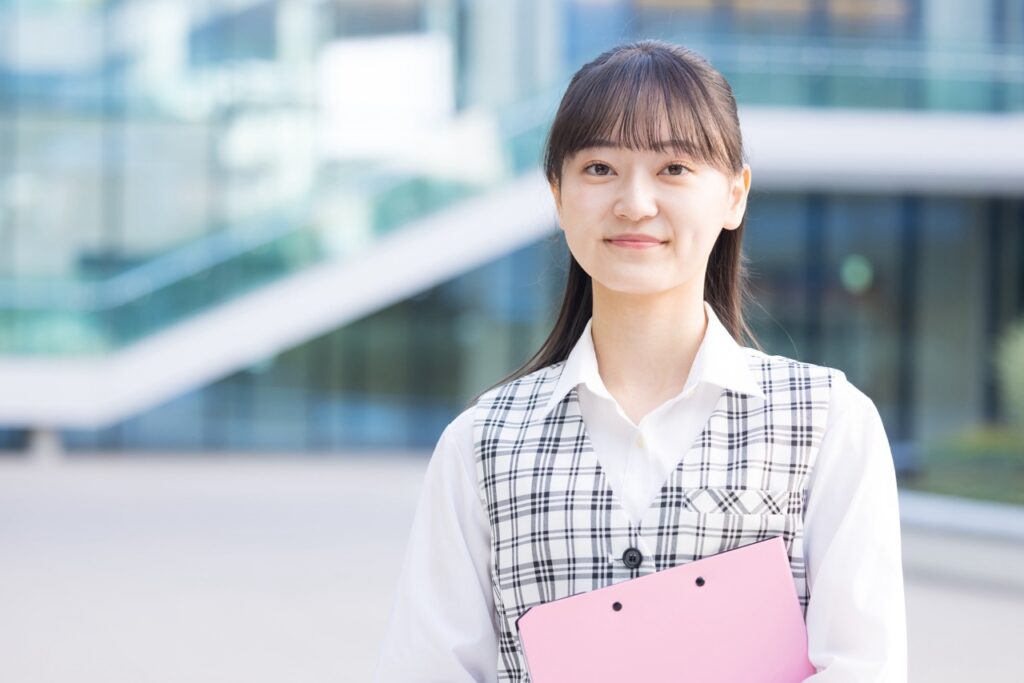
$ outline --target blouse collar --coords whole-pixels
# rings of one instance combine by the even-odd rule
[[[702,382],[712,384],[739,393],[762,398],[766,397],[750,369],[744,348],[736,341],[722,324],[709,303],[704,301],[707,323],[706,330],[693,363],[684,392]],[[555,388],[544,408],[541,417],[545,417],[564,397],[571,389],[582,383],[595,394],[608,398],[612,398],[600,376],[592,336],[592,318],[590,318],[577,342],[566,359]]]

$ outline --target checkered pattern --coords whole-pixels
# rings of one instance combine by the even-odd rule
[[[802,538],[806,486],[825,427],[833,369],[744,348],[751,369],[767,399],[725,390],[698,438],[689,447],[638,525],[625,514],[596,457],[580,411],[576,387],[545,417],[541,410],[555,388],[564,360],[492,389],[480,397],[474,413],[474,436],[477,471],[492,531],[492,586],[500,630],[497,666],[499,681],[529,682],[514,621],[533,605],[581,593],[779,535],[785,540],[800,603],[806,616],[808,597]],[[644,556],[639,568],[626,567],[621,555],[629,547],[638,548]]]

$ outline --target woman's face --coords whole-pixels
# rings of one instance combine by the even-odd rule
[[[736,229],[743,218],[750,181],[749,165],[734,179],[683,154],[673,152],[635,151],[622,147],[604,146],[583,149],[564,161],[560,188],[552,185],[561,229],[565,232],[568,247],[579,264],[594,279],[594,284],[625,293],[652,294],[672,289],[700,276],[701,290],[708,258],[721,229]],[[641,248],[612,241],[617,235],[654,237],[657,243]]]

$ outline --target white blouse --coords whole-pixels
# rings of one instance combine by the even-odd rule
[[[832,390],[826,429],[811,476],[804,523],[804,548],[810,597],[806,614],[809,659],[819,672],[805,680],[811,683],[905,683],[907,676],[907,642],[897,487],[890,447],[877,409],[869,398],[838,372]],[[490,573],[490,529],[474,460],[472,408],[467,408],[445,428],[428,464],[378,662],[376,683],[452,683],[497,681],[497,624]],[[554,395],[560,398],[577,384],[581,412],[602,468],[628,514],[638,521],[682,456],[679,445],[695,441],[724,389],[748,387],[752,379],[742,350],[706,301],[707,327],[683,390],[633,424],[606,388],[600,376],[589,322],[569,355]]]

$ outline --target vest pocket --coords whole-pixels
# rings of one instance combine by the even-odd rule
[[[737,489],[717,488],[698,488],[681,490],[684,509],[695,512],[711,514],[762,515],[774,515],[799,514],[802,510],[802,492],[785,489],[763,489],[741,488]]]
[[[658,563],[659,570],[778,536],[782,536],[789,558],[793,559],[794,549],[793,544],[802,526],[801,506],[802,492],[785,489],[730,489],[724,488],[706,488],[678,489],[672,492],[674,502],[678,503],[674,513],[662,513],[645,526],[645,534],[659,535],[667,525],[675,532],[672,541],[662,546],[664,552]]]

